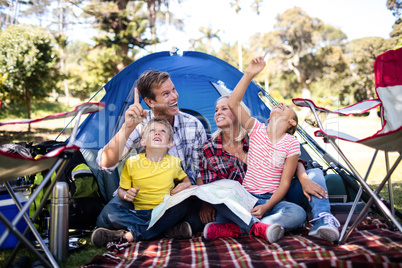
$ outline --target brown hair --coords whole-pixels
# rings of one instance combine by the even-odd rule
[[[148,70],[143,73],[140,76],[137,81],[137,88],[139,92],[139,93],[143,99],[148,98],[154,100],[155,100],[155,94],[154,89],[160,87],[162,83],[169,79],[170,77],[169,73],[153,70]]]
[[[152,124],[157,123],[159,123],[167,127],[169,132],[169,141],[173,141],[174,137],[174,133],[173,129],[171,125],[165,118],[159,117],[154,117],[147,123],[143,129],[141,134],[142,138],[145,138],[146,134],[147,135]]]
[[[292,135],[294,135],[295,131],[296,133],[298,122],[298,117],[295,111],[293,111],[294,113],[293,119],[296,123],[294,127],[293,125],[285,132]]]

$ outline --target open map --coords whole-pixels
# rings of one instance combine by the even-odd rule
[[[166,210],[180,203],[190,197],[195,196],[202,200],[212,204],[224,204],[242,220],[248,225],[250,223],[252,216],[250,211],[254,206],[258,199],[254,197],[243,188],[237,181],[229,180],[220,180],[207,184],[191,188],[184,190],[173,196],[167,195],[166,194],[164,202],[163,202],[153,209],[150,223],[148,229],[152,227],[164,214]]]

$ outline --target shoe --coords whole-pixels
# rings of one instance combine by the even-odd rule
[[[124,234],[128,231],[124,230],[111,230],[104,228],[98,228],[92,233],[91,238],[91,240],[92,244],[98,247],[106,246],[108,242],[116,242],[125,241]]]
[[[213,222],[206,224],[203,231],[203,235],[205,239],[212,240],[223,237],[236,237],[240,236],[241,232],[239,226],[233,223],[211,223]]]
[[[310,230],[308,235],[332,242],[337,241],[339,238],[339,232],[338,227],[340,227],[340,224],[338,220],[331,214],[327,212],[323,212],[318,215],[318,217],[310,221],[311,222],[315,222],[313,227]]]
[[[250,235],[253,234],[256,236],[262,237],[270,243],[274,243],[275,242],[284,236],[284,228],[282,227],[278,224],[266,224],[261,222],[258,222],[254,223],[250,230]]]
[[[184,222],[177,224],[165,231],[165,237],[169,238],[182,239],[188,239],[192,238],[192,230],[190,225],[188,222],[184,221]]]

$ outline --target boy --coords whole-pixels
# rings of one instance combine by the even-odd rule
[[[105,224],[107,228],[111,228],[116,230],[105,229],[101,226],[93,232],[91,240],[94,245],[100,247],[105,245],[109,242],[116,242],[122,240],[130,242],[154,238],[179,221],[178,217],[170,217],[165,221],[163,226],[153,227],[147,231],[149,221],[151,218],[152,209],[163,202],[165,194],[175,194],[191,186],[190,180],[181,167],[180,160],[176,157],[165,154],[169,149],[173,147],[173,129],[167,120],[160,117],[153,117],[144,128],[142,133],[141,144],[145,148],[145,152],[127,159],[124,165],[118,190],[119,199],[134,203],[134,210],[130,209],[130,204],[124,205],[114,202],[110,202],[105,206],[104,211],[100,216]],[[182,238],[190,238],[192,235],[191,227],[186,221],[177,226],[178,230]],[[174,181],[182,181],[175,187]]]

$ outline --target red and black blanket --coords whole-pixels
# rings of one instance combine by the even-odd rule
[[[402,267],[402,233],[398,231],[391,231],[380,219],[369,217],[354,230],[344,245],[339,245],[308,236],[308,228],[303,228],[287,234],[275,243],[271,244],[260,238],[244,236],[237,238],[223,238],[211,241],[204,239],[200,234],[191,239],[184,240],[164,239],[131,243],[108,243],[108,252],[94,257],[90,264],[86,267],[219,267],[351,267]]]

